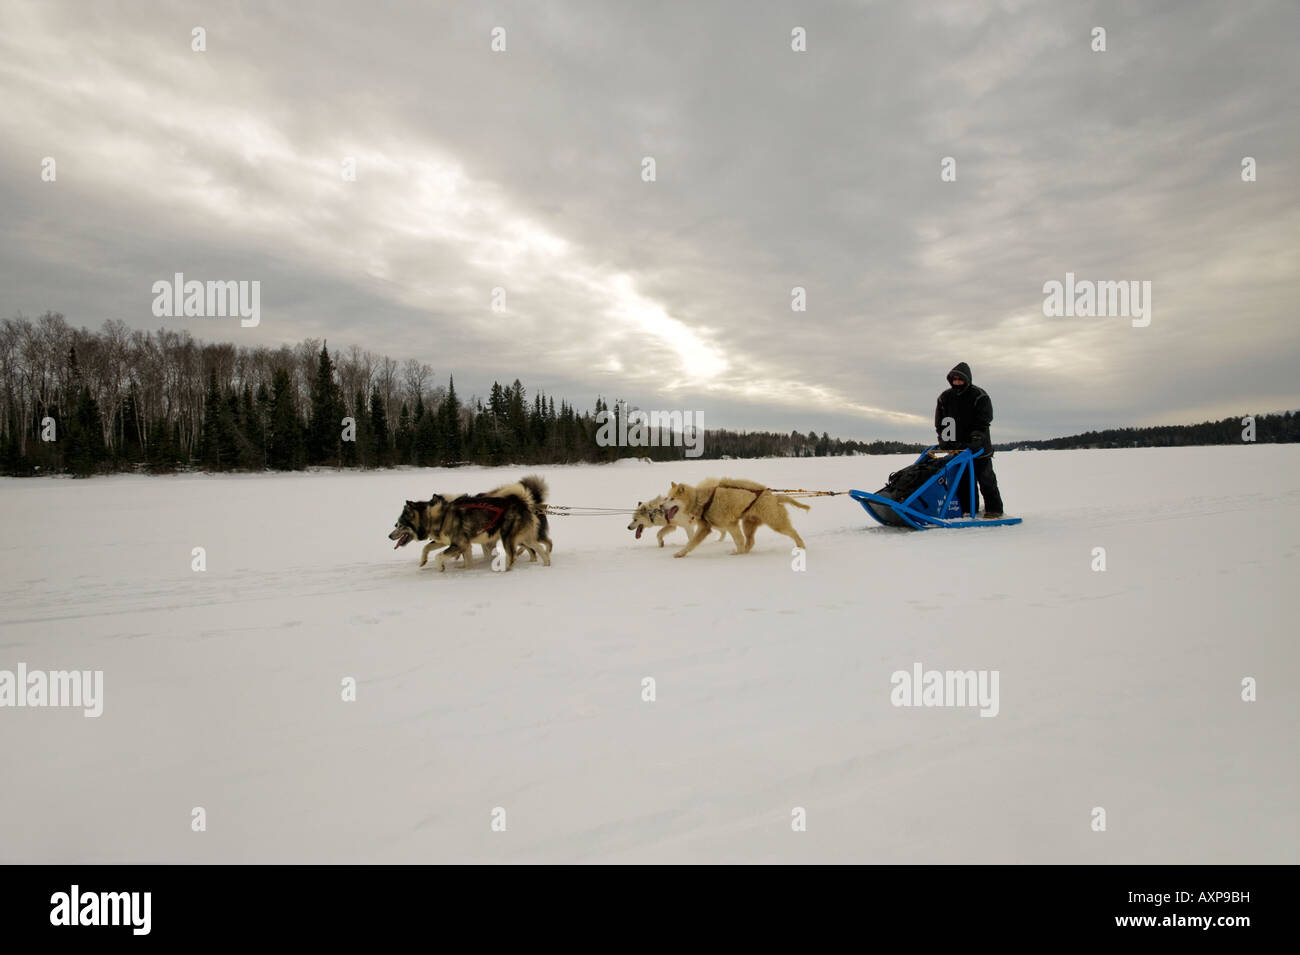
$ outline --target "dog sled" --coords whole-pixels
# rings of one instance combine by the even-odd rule
[[[931,446],[908,468],[891,475],[886,487],[874,493],[852,490],[848,492],[875,520],[886,526],[922,529],[933,527],[952,528],[1021,524],[1022,518],[978,519],[973,512],[978,500],[974,461],[982,451],[973,454],[967,449],[945,452]]]

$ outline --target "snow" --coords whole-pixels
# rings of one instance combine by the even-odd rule
[[[1300,665],[1294,632],[1300,525],[1300,446],[1002,453],[994,460],[1015,527],[910,532],[875,527],[848,497],[816,499],[792,518],[808,545],[806,572],[793,570],[789,541],[763,528],[750,555],[711,541],[680,561],[681,531],[663,549],[626,531],[627,517],[554,517],[554,566],[417,568],[419,546],[394,551],[386,536],[405,499],[488,488],[530,471],[546,476],[554,504],[629,508],[678,482],[725,474],[783,487],[874,490],[911,456],[532,468],[0,481],[0,669],[103,669],[104,713],[93,719],[73,709],[0,708],[0,862],[874,862],[1297,863],[1300,770],[1294,747]],[[1000,711],[891,705],[892,673],[927,668],[999,671]],[[1258,680],[1258,701],[1242,701],[1243,678]],[[356,702],[341,700],[343,678],[357,679]],[[206,810],[206,832],[191,831],[192,808]],[[806,809],[807,832],[791,831],[794,808]],[[206,549],[207,571],[191,570],[194,547]],[[642,701],[642,678],[656,680],[656,701]],[[1106,832],[1092,831],[1094,806],[1106,810]],[[506,832],[491,830],[494,808],[506,809]],[[1107,570],[1093,571],[1095,547],[1105,547]]]

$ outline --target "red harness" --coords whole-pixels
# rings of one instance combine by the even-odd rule
[[[494,516],[490,524],[484,529],[484,533],[492,533],[500,522],[505,511],[505,506],[490,502],[502,499],[481,498],[450,503],[452,507],[467,509],[482,509],[494,512]]]

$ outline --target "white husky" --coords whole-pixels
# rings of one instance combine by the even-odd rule
[[[638,540],[645,528],[656,526],[660,527],[657,536],[659,547],[664,547],[664,538],[675,529],[680,527],[690,535],[695,531],[697,525],[686,516],[685,510],[662,495],[649,501],[639,503],[628,529],[635,530],[635,535]],[[725,537],[727,531],[721,530],[719,540]]]

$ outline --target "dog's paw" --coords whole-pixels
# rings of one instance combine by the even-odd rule
[[[682,558],[688,555],[684,552],[680,551],[673,554],[674,558]]]

